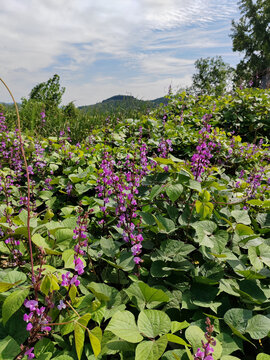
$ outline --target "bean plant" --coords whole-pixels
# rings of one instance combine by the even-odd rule
[[[229,97],[208,100],[204,97],[195,98],[184,93],[170,96],[168,104],[139,117],[118,120],[86,131],[83,139],[74,141],[73,129],[67,124],[54,136],[44,136],[45,131],[21,131],[20,127],[13,128],[3,112],[0,116],[0,301],[1,310],[0,333],[0,359],[79,360],[109,359],[138,360],[208,360],[269,360],[270,312],[270,212],[270,166],[269,139],[262,125],[269,117],[268,105],[262,102],[269,97],[269,90],[238,90]],[[40,130],[52,121],[44,110],[39,112]],[[253,103],[252,117],[244,117],[244,108],[250,108]],[[242,119],[235,110],[241,98]],[[237,115],[238,123],[233,121],[229,114]]]

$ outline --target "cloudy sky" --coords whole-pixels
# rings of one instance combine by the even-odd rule
[[[239,61],[240,55],[232,52],[232,44],[230,36],[231,20],[240,18],[237,0],[0,0],[0,32],[1,36],[0,65],[0,77],[8,83],[18,102],[23,96],[27,97],[32,88],[38,83],[46,81],[56,73],[60,75],[61,85],[66,87],[63,104],[74,101],[75,105],[93,104],[116,94],[129,94],[145,100],[163,96],[171,85],[173,90],[190,85],[196,58],[220,55],[225,61],[234,67]],[[11,102],[2,86],[0,92],[0,101]]]

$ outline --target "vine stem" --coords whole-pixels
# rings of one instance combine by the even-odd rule
[[[30,207],[30,180],[27,161],[26,158],[22,139],[21,130],[21,123],[17,104],[11,91],[7,85],[3,80],[1,77],[0,80],[6,88],[12,99],[16,110],[17,120],[18,132],[20,144],[20,147],[25,167],[26,174],[27,180],[27,195],[28,193],[27,200],[27,228],[29,247],[31,266],[32,277],[32,281],[34,281],[34,265],[33,258],[32,243],[30,225],[31,214]]]

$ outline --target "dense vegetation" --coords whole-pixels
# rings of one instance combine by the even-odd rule
[[[75,359],[172,360],[179,359],[268,360],[270,317],[270,213],[270,158],[268,137],[270,125],[270,91],[255,89],[238,90],[233,94],[222,96],[192,96],[185,93],[170,96],[168,104],[146,114],[131,118],[110,118],[91,127],[86,114],[84,123],[75,106],[68,109],[44,109],[41,102],[26,101],[21,113],[24,131],[22,138],[27,164],[23,161],[18,130],[14,128],[15,118],[11,111],[0,116],[0,251],[1,255],[0,288],[0,305],[2,309],[0,327],[0,359],[70,360]]]

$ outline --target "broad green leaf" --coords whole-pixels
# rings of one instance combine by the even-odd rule
[[[181,259],[181,260],[194,250],[196,249],[193,245],[184,243],[183,241],[170,239],[161,242],[160,248],[154,251],[151,257],[151,260],[155,261],[156,260],[173,261],[177,261]]]
[[[103,253],[107,256],[111,257],[115,257],[116,253],[118,249],[118,247],[115,243],[112,238],[101,238],[100,243]]]
[[[6,338],[0,340],[0,360],[9,360],[13,359],[19,354],[21,350],[19,345],[18,344],[11,336],[4,337]]]
[[[232,217],[233,216],[237,223],[243,224],[246,225],[250,225],[251,223],[250,216],[249,218],[248,211],[246,210],[233,210],[231,213]]]
[[[229,355],[225,355],[221,357],[221,360],[242,360],[240,358],[233,356]]]
[[[96,297],[98,300],[103,301],[109,301],[111,297],[112,292],[112,288],[107,285],[103,283],[99,283],[91,282],[87,287]]]
[[[160,232],[170,233],[176,230],[174,221],[173,221],[170,219],[164,217],[160,215],[157,215],[155,218],[157,224]]]
[[[175,333],[180,330],[187,328],[190,324],[186,321],[180,322],[176,321],[172,321],[171,324],[171,333]]]
[[[132,284],[129,288],[125,290],[131,301],[138,306],[140,310],[143,310],[145,306],[148,308],[154,308],[165,302],[169,302],[169,297],[168,297],[163,290],[153,288],[146,284],[142,282],[137,282]]]
[[[166,193],[169,198],[172,202],[174,202],[179,198],[183,191],[183,186],[180,184],[169,184],[166,188]]]
[[[270,355],[263,353],[261,353],[257,355],[256,360],[270,360]]]
[[[195,180],[190,179],[188,183],[187,185],[186,183],[186,186],[192,189],[196,190],[201,193],[202,189],[201,187],[201,183]]]
[[[74,332],[75,342],[76,352],[79,360],[81,359],[82,354],[84,346],[85,334],[85,327],[87,327],[87,325],[91,317],[91,315],[89,314],[85,314],[74,323]]]
[[[138,327],[140,332],[145,336],[149,338],[153,339],[159,335],[167,334],[170,330],[171,324],[170,318],[169,317],[165,312],[157,310],[144,310],[139,314],[138,321]]]
[[[135,355],[135,360],[157,360],[161,357],[165,350],[167,346],[167,340],[166,336],[164,336],[155,341],[144,341],[137,345]]]
[[[248,332],[252,339],[257,339],[255,340],[261,339],[265,337],[269,334],[270,330],[270,318],[260,314],[256,315],[250,319],[248,321],[246,329],[246,332]]]
[[[5,282],[3,283],[8,283],[12,284],[17,283],[22,283],[26,281],[27,279],[26,275],[23,272],[15,270],[11,270],[13,271],[4,272],[4,271],[0,273],[0,281]]]
[[[55,346],[53,342],[50,339],[46,338],[42,338],[35,344],[34,349],[35,356],[39,359],[39,356],[44,353],[53,353],[54,351]]]
[[[56,230],[55,234],[56,242],[57,246],[63,251],[69,248],[69,246],[73,239],[73,236],[74,234],[72,229],[64,228],[62,229],[60,229]]]
[[[252,311],[250,310],[239,308],[232,308],[225,313],[224,317],[224,321],[231,327],[231,326],[237,330],[242,334],[246,333],[246,329],[248,321],[252,316]]]
[[[6,323],[11,316],[23,305],[24,301],[28,295],[29,293],[29,289],[25,289],[23,290],[17,290],[10,294],[5,300],[3,304],[2,311],[3,323],[6,324]]]
[[[177,343],[177,344],[185,346],[192,346],[190,345],[187,343],[186,342],[186,341],[181,338],[180,337],[173,334],[168,334],[166,335],[169,342]]]
[[[148,225],[152,226],[156,224],[155,219],[153,215],[149,213],[140,211],[139,214],[142,218],[143,222],[144,223]]]
[[[254,233],[254,232],[249,226],[242,224],[237,224],[235,228],[236,233],[240,236],[253,235]]]
[[[206,220],[201,220],[203,221],[199,221],[192,224],[190,225],[195,229],[196,233],[196,237],[195,240],[201,245],[203,245],[212,248],[214,247],[214,243],[212,239],[210,237],[217,228],[217,224],[212,221]]]
[[[20,281],[13,283],[0,282],[0,293],[5,292],[12,288],[20,283]]]
[[[71,285],[70,289],[69,290],[69,296],[71,300],[72,304],[74,303],[76,298],[77,292],[77,287],[75,285]]]
[[[270,226],[270,213],[259,213],[256,218],[257,222],[261,225],[262,228],[269,228]]]
[[[151,201],[158,195],[165,190],[164,189],[162,186],[163,185],[155,185],[151,190],[151,192],[149,198]]]
[[[130,312],[125,310],[125,311],[118,312],[113,315],[106,329],[122,339],[132,343],[137,343],[143,340],[143,338],[140,333],[136,324],[134,315]]]
[[[87,328],[90,341],[95,357],[96,357],[100,354],[101,350],[102,332],[101,328],[100,327],[96,327],[90,331],[89,328],[88,330]]]
[[[59,290],[58,280],[56,276],[52,274],[46,274],[43,278],[40,286],[40,290],[47,296],[51,292]]]

